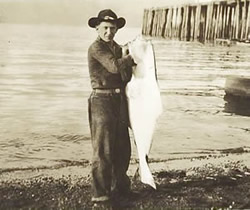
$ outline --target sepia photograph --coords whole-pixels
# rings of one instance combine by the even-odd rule
[[[29,209],[105,209],[109,210],[166,209],[250,209],[250,0],[129,0],[125,1],[113,0],[0,0],[0,210]]]

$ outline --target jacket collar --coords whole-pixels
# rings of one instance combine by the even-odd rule
[[[113,40],[112,42],[106,42],[103,40],[98,36],[97,39],[98,42],[100,42],[114,54],[115,54],[116,48],[117,43]]]
[[[97,39],[97,41],[99,41],[105,44],[105,45],[109,45],[107,46],[113,47],[114,46],[116,42],[114,40],[109,42],[106,42],[99,37],[101,36],[98,36]]]

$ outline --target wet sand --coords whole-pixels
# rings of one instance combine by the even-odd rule
[[[141,183],[133,174],[135,172],[137,165],[132,163],[129,173],[132,183],[131,187],[134,194],[121,199],[117,198],[112,201],[113,209],[215,209],[250,209],[250,203],[249,197],[250,193],[250,169],[248,161],[250,157],[249,153],[242,148],[237,149],[221,151],[221,154],[210,156],[210,155],[198,158],[163,161],[150,164],[157,184],[157,191]],[[90,202],[91,198],[90,179],[87,172],[91,166],[82,164],[77,165],[51,169],[39,169],[17,172],[19,171],[5,173],[1,176],[0,191],[0,209],[91,209],[93,204]]]

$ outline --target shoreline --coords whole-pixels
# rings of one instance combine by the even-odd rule
[[[158,187],[156,191],[140,182],[134,175],[137,168],[137,163],[131,163],[128,173],[132,182],[132,190],[137,193],[137,196],[129,199],[126,204],[130,204],[130,208],[117,208],[120,209],[136,209],[140,208],[145,209],[211,209],[225,208],[230,209],[230,205],[236,208],[250,208],[250,202],[246,198],[250,192],[250,162],[249,164],[250,152],[244,152],[227,153],[194,158],[186,158],[175,160],[170,160],[150,163],[150,167],[153,173]],[[7,172],[0,174],[0,209],[26,209],[30,208],[37,209],[80,209],[91,209],[92,204],[91,202],[90,175],[89,177],[90,164],[83,166],[67,166],[62,168],[18,171]],[[221,196],[216,195],[214,191]],[[238,193],[235,198],[236,191]]]
[[[248,148],[240,147],[238,148],[226,149],[219,153],[199,155],[197,156],[171,158],[163,160],[159,159],[149,159],[149,166],[153,174],[154,173],[158,173],[162,171],[180,170],[191,171],[196,168],[201,168],[210,165],[214,167],[223,167],[227,164],[231,163],[237,163],[239,168],[244,168],[242,167],[250,168],[250,152]],[[90,174],[91,167],[91,163],[86,160],[84,161],[73,161],[72,163],[55,165],[51,167],[45,166],[29,168],[20,168],[6,169],[0,170],[0,178],[1,182],[11,182],[15,180],[26,180],[39,177],[47,177],[60,178],[66,176],[76,177],[76,179],[80,177],[83,178],[88,178]],[[128,171],[128,176],[133,176],[137,170],[138,164],[138,159],[131,159],[130,164]]]

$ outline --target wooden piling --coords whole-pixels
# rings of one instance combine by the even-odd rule
[[[223,1],[219,0],[205,4],[200,4],[184,5],[176,7],[153,8],[144,10],[142,30],[142,34],[149,36],[171,38],[183,40],[200,40],[202,41],[220,39],[233,39],[246,40],[250,35],[250,0],[241,0]]]
[[[147,11],[148,10],[144,9],[143,17],[142,28],[142,34],[146,34],[146,30],[147,20]]]
[[[172,8],[169,8],[167,14],[167,20],[165,30],[165,34],[164,32],[165,36],[166,37],[171,38],[171,29],[172,25],[171,27],[172,17]]]
[[[164,35],[165,26],[166,22],[166,9],[162,9],[161,11],[160,22],[160,26],[158,30],[158,36],[163,37]]]
[[[226,5],[228,4],[223,4],[223,22],[222,37],[220,38],[224,39],[228,39],[229,37],[229,18],[230,10],[230,6]]]
[[[227,6],[227,10],[226,21],[225,25],[226,24],[225,32],[225,36],[228,40],[229,36],[230,26],[229,19],[230,21],[229,16],[230,18],[231,7],[229,6]]]
[[[189,40],[189,35],[190,27],[189,23],[190,15],[189,8],[190,10],[189,6],[187,6],[185,7],[186,13],[184,21],[184,40]]]
[[[150,10],[149,15],[149,20],[148,31],[148,35],[152,36],[152,32],[154,21],[154,17],[155,11],[154,10]]]
[[[153,13],[154,13],[152,23],[153,23],[152,28],[151,34],[152,36],[156,36],[156,33],[155,33],[157,26],[157,10],[154,10]]]
[[[191,15],[190,22],[190,40],[194,40],[194,36],[195,24],[195,11],[196,13],[195,9],[197,8],[193,7],[190,7],[190,17]]]
[[[250,2],[248,2],[248,14],[246,24],[246,30],[245,28],[246,32],[246,37],[245,35],[246,39],[248,38],[249,39],[248,35],[249,37],[250,35]]]
[[[181,40],[184,40],[185,36],[185,35],[186,25],[185,27],[186,24],[186,20],[185,22],[187,13],[186,7],[183,7],[182,11],[183,9],[183,18],[181,30]]]
[[[209,37],[210,24],[212,16],[211,8],[211,4],[209,4],[207,10],[207,17],[206,22],[205,37],[203,38],[208,39]],[[200,6],[196,7],[199,8],[199,7]]]
[[[235,14],[235,38],[238,39],[239,37],[239,25],[240,19],[239,21],[240,6],[240,0],[237,0],[237,2]]]
[[[246,11],[247,13],[246,8],[246,0],[244,0],[244,4],[242,6],[242,25],[241,30],[242,28],[241,33],[241,37],[240,35],[241,40],[245,38],[245,33],[246,19]]]
[[[221,4],[219,4],[219,15],[218,19],[219,17],[218,22],[218,27],[217,36],[218,38],[222,37],[222,21],[223,21],[222,17],[223,5]]]

